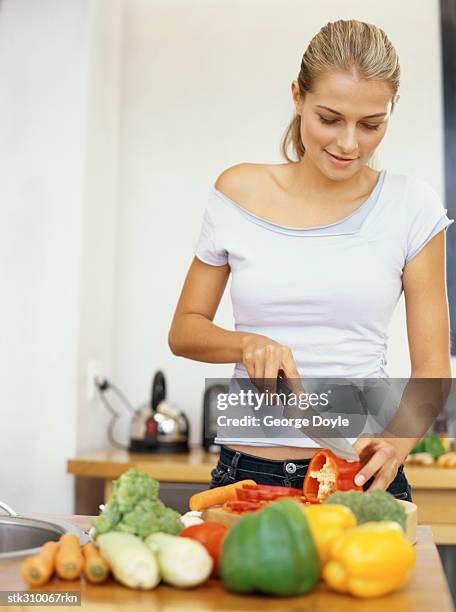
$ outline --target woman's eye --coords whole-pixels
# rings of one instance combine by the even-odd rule
[[[337,123],[338,119],[334,119],[330,120],[325,118],[319,115],[319,119],[321,123],[326,124],[332,124]],[[373,130],[377,130],[380,128],[380,124],[374,125],[364,123],[366,124],[362,124],[366,129]]]
[[[364,123],[364,127],[366,127],[368,129],[374,130],[378,130],[380,128],[380,124],[375,125],[365,124]]]
[[[337,122],[338,121],[337,119],[331,120],[326,119],[323,117],[319,116],[319,119],[321,123],[326,124],[333,124]]]

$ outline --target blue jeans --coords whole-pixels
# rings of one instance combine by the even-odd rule
[[[246,479],[251,479],[259,484],[291,487],[299,489],[303,489],[303,482],[311,459],[295,460],[277,460],[265,459],[245,453],[238,452],[222,446],[219,461],[211,473],[212,478],[210,488],[218,487]],[[394,480],[387,489],[395,498],[412,502],[412,492],[401,464]],[[369,479],[362,488],[367,489],[374,479]]]

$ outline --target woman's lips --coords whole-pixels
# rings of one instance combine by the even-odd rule
[[[354,160],[358,158],[350,159],[341,159],[333,155],[327,151],[325,149],[325,151],[328,155],[328,157],[333,163],[337,165],[346,166],[353,162]]]

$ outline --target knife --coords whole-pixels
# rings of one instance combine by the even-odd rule
[[[345,436],[336,428],[333,430],[336,436],[339,433],[339,437],[321,437],[310,435],[304,426],[302,430],[305,435],[323,448],[326,448],[332,451],[333,453],[342,458],[351,461],[359,461],[359,455],[353,446]],[[291,393],[293,393],[283,378],[279,377],[277,380],[277,393],[284,393],[287,399]],[[318,415],[318,413],[310,406],[306,411],[306,415]],[[288,409],[288,416],[292,416],[287,402],[285,406],[283,415],[287,417],[287,407]]]

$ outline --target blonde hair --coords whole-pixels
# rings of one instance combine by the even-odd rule
[[[387,81],[391,86],[393,98],[390,112],[394,110],[395,98],[399,88],[400,72],[399,60],[395,49],[383,30],[374,25],[356,20],[341,20],[327,23],[311,40],[302,58],[300,71],[297,79],[301,98],[304,99],[306,92],[312,92],[315,79],[322,74],[332,71],[343,71],[357,74],[361,79]],[[283,156],[289,162],[293,161],[287,152],[291,146],[298,161],[303,158],[305,151],[300,132],[301,116],[296,113],[287,128],[282,138],[280,149]],[[375,154],[369,165],[372,167]]]

